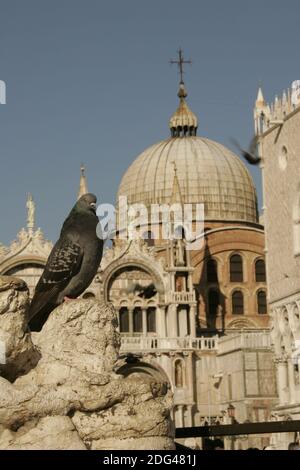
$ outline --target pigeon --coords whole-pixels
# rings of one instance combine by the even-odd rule
[[[142,286],[142,285],[135,283],[137,284],[131,284],[126,290],[126,294],[134,293],[138,292],[138,296],[145,299],[149,299],[155,296],[157,292],[157,291],[156,287],[154,283],[152,283],[146,286]]]
[[[235,139],[231,139],[232,143],[236,146],[243,157],[243,158],[247,160],[248,163],[252,165],[256,165],[260,164],[261,160],[261,159],[257,154],[257,144],[258,144],[257,140],[257,136],[254,136],[252,139],[248,150],[244,150]]]
[[[36,286],[34,294],[29,309],[29,328],[33,331],[40,331],[52,310],[68,299],[74,299],[82,294],[92,281],[96,274],[102,258],[103,248],[103,240],[97,237],[96,228],[99,221],[96,212],[96,196],[89,193],[84,195],[77,201],[63,225],[59,239],[54,246],[49,256],[44,270]]]

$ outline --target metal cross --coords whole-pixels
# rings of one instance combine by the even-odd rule
[[[185,64],[192,64],[192,61],[190,60],[185,60],[183,56],[183,52],[181,48],[178,51],[178,60],[170,60],[170,64],[177,64],[179,69],[180,77],[182,83],[183,81],[183,73],[184,75],[183,66]]]

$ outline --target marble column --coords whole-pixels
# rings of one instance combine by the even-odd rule
[[[187,391],[189,399],[190,402],[194,402],[194,390],[193,369],[193,353],[191,352],[184,352],[186,369],[186,379]]]
[[[294,367],[291,356],[290,358],[289,356],[288,363],[288,370],[289,386],[288,386],[290,398],[289,396],[289,402],[292,404],[296,402],[296,395],[295,384]]]
[[[179,330],[178,332],[178,336],[182,337],[186,337],[188,334],[188,317],[189,313],[188,310],[188,306],[180,305],[178,308],[177,316],[178,318],[178,326]]]
[[[172,338],[177,338],[178,336],[178,325],[177,312],[177,308],[176,304],[171,304],[168,309],[168,326],[167,337]]]
[[[189,292],[193,292],[193,281],[192,274],[189,274],[188,277],[188,288]]]
[[[193,338],[197,337],[196,336],[196,306],[194,305],[190,305],[190,309],[189,313],[190,319],[190,336]]]
[[[189,427],[193,427],[193,406],[191,405],[187,405],[187,421],[186,426]]]
[[[119,333],[120,333],[120,309],[118,309],[117,317],[118,319],[118,324],[116,328]]]
[[[146,336],[147,334],[147,310],[148,309],[144,308],[142,310],[142,323],[143,335]]]
[[[176,422],[177,427],[182,428],[184,427],[184,418],[183,409],[183,405],[177,405],[177,411],[178,409],[177,418],[177,424]]]
[[[275,362],[277,370],[277,375],[278,391],[280,403],[280,405],[284,405],[289,402],[288,397],[288,373],[287,360],[283,358],[278,358]]]
[[[129,308],[129,333],[133,334],[133,308]]]
[[[165,338],[167,337],[166,324],[166,307],[164,306],[159,306],[161,307],[157,308],[156,317],[156,330],[158,334],[159,337]]]

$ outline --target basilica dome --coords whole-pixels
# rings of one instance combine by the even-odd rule
[[[178,95],[180,99],[180,104],[170,121],[171,138],[153,145],[140,154],[123,175],[118,192],[118,196],[127,196],[127,204],[143,203],[149,208],[151,204],[171,204],[174,185],[174,168],[177,169],[177,176],[180,188],[182,203],[204,203],[205,221],[240,221],[254,223],[258,223],[257,199],[255,187],[251,176],[241,159],[223,145],[203,137],[196,137],[198,124],[197,118],[187,105],[184,84],[181,83]]]

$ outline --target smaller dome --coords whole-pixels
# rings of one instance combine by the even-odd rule
[[[198,125],[198,121],[197,117],[191,110],[187,104],[185,100],[187,93],[183,82],[180,82],[180,86],[178,96],[180,99],[180,103],[177,109],[173,115],[170,120],[169,126],[171,130],[172,137],[177,137],[189,135],[190,136],[196,136]]]

